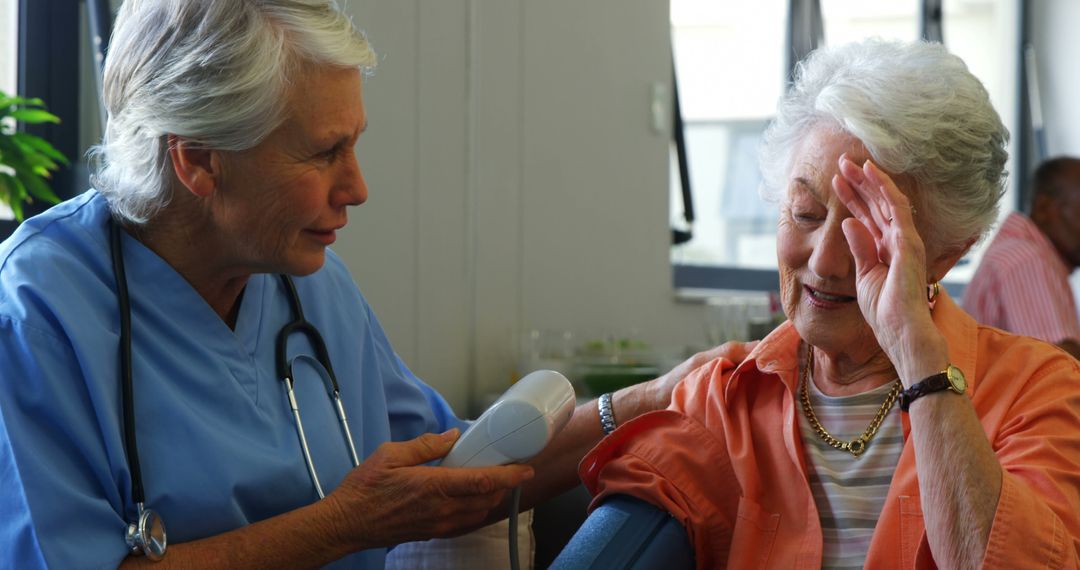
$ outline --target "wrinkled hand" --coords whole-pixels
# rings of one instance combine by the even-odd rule
[[[893,358],[906,342],[901,337],[913,326],[932,327],[926,300],[926,248],[915,226],[910,202],[888,175],[869,160],[860,167],[843,154],[839,159],[841,176],[834,176],[832,183],[837,195],[854,217],[844,220],[842,227],[855,261],[857,298],[862,314],[874,332],[880,345]]]
[[[326,500],[331,502],[343,526],[339,528],[345,539],[359,548],[387,546],[409,541],[457,535],[479,526],[493,509],[500,505],[507,492],[533,476],[533,468],[523,465],[515,465],[474,468],[425,467],[424,463],[446,456],[459,436],[457,429],[441,434],[426,434],[410,441],[384,443],[358,467],[352,470]]]
[[[663,409],[670,403],[672,391],[678,383],[692,372],[703,365],[722,356],[737,364],[742,362],[757,345],[759,341],[745,342],[730,341],[720,345],[697,353],[673,368],[667,373],[652,381],[652,388],[655,400],[659,403],[657,409]]]

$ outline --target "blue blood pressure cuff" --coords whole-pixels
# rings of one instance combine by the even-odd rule
[[[691,569],[695,567],[693,550],[684,527],[667,512],[643,500],[626,495],[613,495],[593,511],[550,567],[551,570],[605,569],[628,569],[640,570],[662,568],[669,570]]]

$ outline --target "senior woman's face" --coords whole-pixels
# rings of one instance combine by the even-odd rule
[[[367,197],[367,189],[354,152],[355,143],[367,124],[362,100],[360,72],[356,69],[312,68],[295,79],[289,98],[289,118],[264,141],[250,150],[225,154],[220,199],[215,201],[215,218],[225,240],[234,249],[223,254],[233,257],[231,264],[255,272],[281,272],[298,275],[311,274],[323,265],[326,247],[336,240],[336,232],[347,224],[346,207],[363,203]]]
[[[839,174],[838,158],[844,153],[859,165],[870,157],[864,146],[854,137],[825,128],[817,128],[810,132],[794,150],[786,197],[782,204],[777,236],[777,246],[782,300],[786,314],[793,322],[801,337],[811,344],[828,351],[852,352],[875,347],[874,335],[863,317],[856,300],[854,261],[840,223],[852,215],[837,197],[831,183],[833,176]]]

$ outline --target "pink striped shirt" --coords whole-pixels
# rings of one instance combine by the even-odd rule
[[[1027,216],[1014,212],[1008,216],[988,247],[975,274],[963,293],[963,306],[978,322],[1019,334],[1030,336],[1054,343],[1067,339],[1080,339],[1080,322],[1074,297],[1069,282],[1070,268],[1049,240]]]

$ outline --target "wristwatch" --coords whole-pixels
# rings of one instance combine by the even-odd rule
[[[950,363],[945,370],[930,376],[902,391],[899,395],[899,404],[902,412],[908,412],[910,405],[917,399],[928,394],[948,389],[958,394],[964,394],[967,387],[966,379],[962,371]]]

